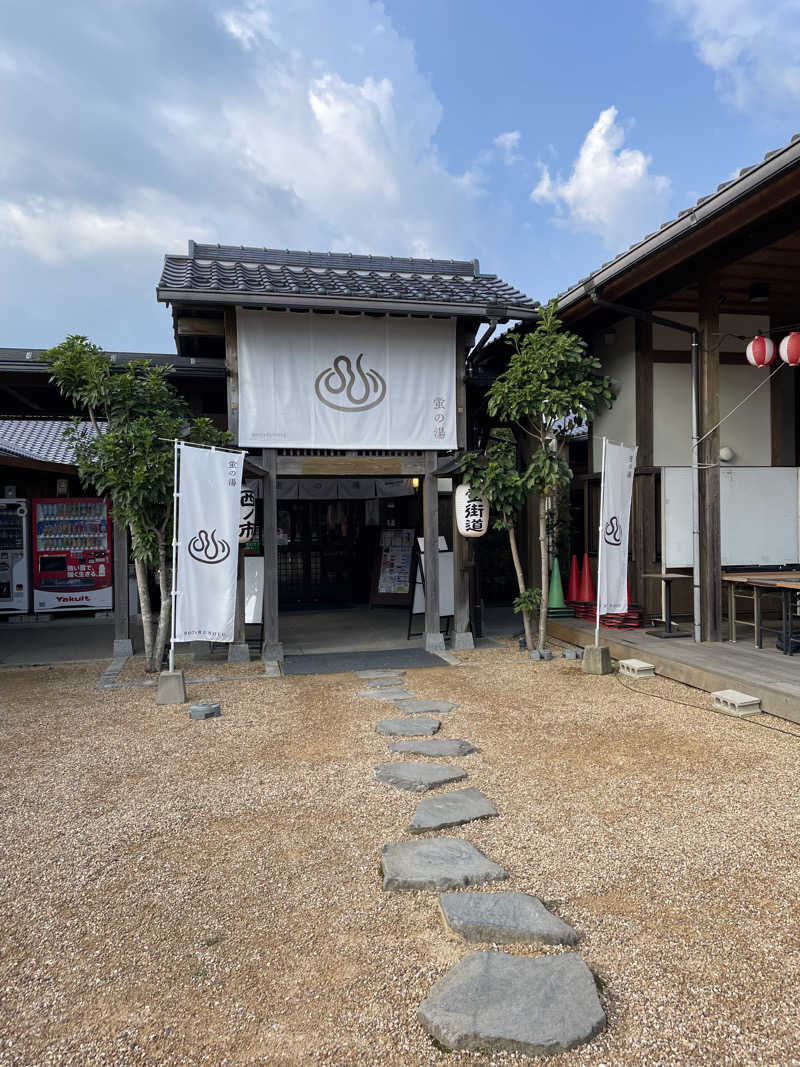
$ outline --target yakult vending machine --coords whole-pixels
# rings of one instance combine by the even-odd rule
[[[30,554],[28,501],[23,499],[5,498],[0,500],[0,614],[23,613],[30,611]]]
[[[97,498],[60,498],[33,499],[33,599],[35,612],[61,610],[110,610],[113,604],[112,530],[109,501]]]

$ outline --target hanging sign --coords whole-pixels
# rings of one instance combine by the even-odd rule
[[[488,530],[489,526],[490,507],[488,499],[481,497],[474,499],[470,498],[471,488],[467,482],[457,487],[455,493],[455,504],[458,532],[466,538],[474,538],[483,536]]]
[[[178,447],[179,469],[175,641],[205,641],[228,642],[233,641],[243,453],[203,448],[180,443]]]
[[[629,526],[634,473],[636,464],[637,448],[604,441],[605,450],[601,494],[601,511],[599,532],[602,543],[599,554],[597,590],[597,616],[607,613],[619,613],[628,611],[627,579]]]
[[[237,309],[237,335],[240,402],[239,417],[239,445],[254,447],[360,449],[420,449],[443,450],[456,449],[455,344],[455,320],[355,315],[328,315]]]
[[[256,536],[257,528],[255,516],[256,508],[256,499],[255,492],[251,487],[243,486],[240,495],[240,511],[238,544],[247,544]]]

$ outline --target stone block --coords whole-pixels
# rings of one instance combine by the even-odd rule
[[[250,652],[247,643],[232,643],[228,645],[227,661],[229,664],[238,663],[250,663]]]
[[[635,658],[619,660],[619,674],[635,679],[655,678],[655,669],[654,665]]]
[[[443,758],[450,757],[459,757],[478,752],[476,746],[462,739],[433,739],[425,740],[397,741],[389,744],[388,749],[393,752]]]
[[[441,721],[432,717],[421,716],[417,717],[406,717],[379,721],[376,725],[376,730],[379,734],[387,736],[399,736],[416,737],[429,736],[435,733],[440,729]]]
[[[406,791],[422,793],[442,785],[462,780],[467,777],[467,772],[457,765],[447,765],[413,762],[387,763],[376,768],[376,780]]]
[[[760,698],[734,690],[723,690],[712,693],[713,705],[715,709],[736,717],[747,717],[756,715],[761,713]]]
[[[133,647],[131,639],[115,639],[113,643],[113,658],[128,658],[133,656]]]
[[[457,631],[452,634],[451,647],[454,650],[471,650],[475,648],[473,635],[470,631],[462,632]]]
[[[462,892],[440,894],[439,902],[445,924],[448,928],[468,942],[479,943],[574,945],[577,941],[577,934],[573,928],[551,913],[537,897],[520,892],[485,893]]]
[[[582,672],[594,675],[604,675],[612,673],[610,650],[608,646],[600,646],[590,645],[585,647],[582,666]]]
[[[189,717],[194,720],[203,720],[221,715],[221,708],[219,702],[203,702],[189,706]]]
[[[425,840],[395,843],[383,846],[381,862],[384,891],[417,890],[449,890],[486,882],[507,879],[508,875],[504,868],[490,860],[473,845],[459,838],[438,837]]]
[[[162,671],[159,676],[156,698],[156,705],[174,705],[187,703],[187,699],[184,675],[183,670]]]
[[[473,788],[465,788],[437,796],[427,797],[420,801],[409,825],[409,831],[414,834],[437,830],[477,820],[499,816],[497,809],[482,792]]]

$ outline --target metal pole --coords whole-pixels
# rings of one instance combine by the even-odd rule
[[[603,437],[601,473],[601,490],[598,533],[598,559],[597,582],[596,622],[595,633],[595,647],[599,646],[600,610],[600,596],[603,550],[603,520],[604,506],[605,472],[607,438]]]
[[[695,642],[701,642],[701,601],[700,578],[700,521],[698,435],[699,419],[698,405],[699,401],[699,340],[697,331],[693,330],[691,336],[691,380],[692,438],[692,545],[693,567],[693,637]]]
[[[169,664],[170,673],[174,671],[175,638],[176,632],[176,599],[177,595],[176,586],[176,567],[178,542],[177,537],[177,531],[179,499],[178,482],[179,468],[178,455],[179,443],[175,439],[174,444],[173,501],[173,525],[172,558],[171,607],[171,630]]]

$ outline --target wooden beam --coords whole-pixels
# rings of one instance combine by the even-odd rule
[[[639,320],[635,320],[635,397],[636,441],[638,445],[637,466],[651,466],[653,461],[653,333],[652,324]]]
[[[209,336],[226,337],[226,321],[222,318],[206,318],[182,316],[177,319],[177,333],[181,336]]]
[[[277,457],[276,449],[263,449],[262,454],[262,466],[265,472],[263,479],[263,502],[264,508],[263,523],[264,567],[263,594],[263,632],[262,659],[266,662],[282,662],[284,654],[279,632],[278,561],[277,528]]]
[[[336,476],[367,477],[372,476],[401,477],[420,476],[425,474],[425,459],[421,454],[414,456],[381,457],[375,456],[278,456],[277,461],[277,474],[282,477],[321,477]]]
[[[711,430],[720,422],[719,391],[719,278],[712,274],[700,284],[699,313],[699,438],[704,438],[698,448],[700,504],[700,578],[701,600],[701,640],[717,642],[721,640],[722,616],[719,444],[720,436],[718,429]]]
[[[425,649],[432,652],[444,650],[444,642],[441,631],[439,575],[438,524],[438,477],[436,473],[438,462],[438,452],[430,450],[425,452],[425,474],[423,484],[424,579],[425,589]]]

